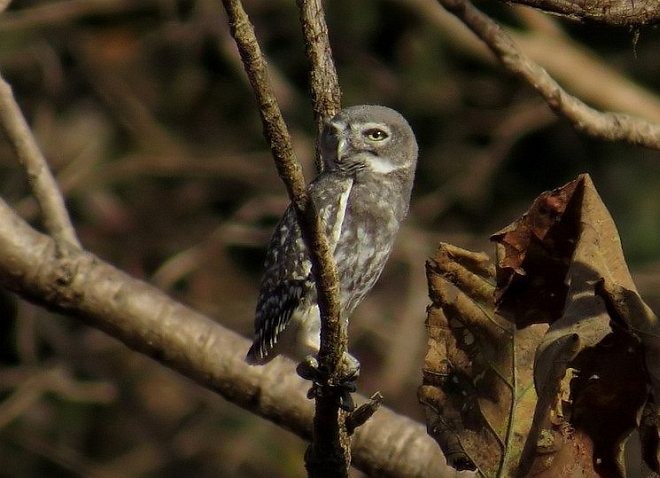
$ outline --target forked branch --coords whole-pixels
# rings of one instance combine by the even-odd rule
[[[303,174],[292,148],[289,134],[270,84],[264,59],[252,26],[240,0],[222,0],[230,21],[231,33],[235,40],[259,106],[265,137],[270,146],[280,176],[285,184],[297,216],[300,227],[312,264],[312,272],[315,279],[322,326],[319,362],[321,369],[328,372],[328,383],[337,383],[340,375],[341,360],[346,350],[347,335],[345,326],[340,319],[338,278],[335,264],[316,209],[307,194]],[[344,419],[335,393],[329,390],[318,395],[316,401],[317,407],[312,448],[310,459],[314,465],[308,468],[313,476],[347,476],[350,459],[350,452]],[[319,101],[324,95],[318,95],[314,102]],[[303,6],[303,11],[310,11],[308,6]]]
[[[80,246],[63,199],[61,192],[39,147],[13,95],[11,87],[0,74],[0,127],[7,137],[20,163],[26,173],[28,182],[40,208],[45,228],[58,242],[65,241],[79,247]]]

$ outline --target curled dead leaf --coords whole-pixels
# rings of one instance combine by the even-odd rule
[[[428,310],[429,347],[424,366],[424,386],[420,388],[419,397],[426,406],[429,429],[454,466],[478,470],[484,476],[566,476],[566,472],[589,476],[624,476],[621,451],[630,432],[639,427],[644,459],[651,470],[658,471],[658,387],[660,348],[658,320],[636,291],[626,264],[616,227],[587,174],[564,186],[539,196],[521,218],[491,237],[496,244],[497,259],[494,269],[485,256],[443,244],[426,266],[432,303]]]
[[[428,430],[441,446],[449,463],[457,469],[477,470],[485,476],[495,476],[501,470],[506,470],[505,475],[511,475],[522,451],[533,413],[536,400],[533,384],[532,368],[536,347],[547,327],[543,324],[517,331],[510,320],[495,313],[493,298],[494,289],[494,269],[487,256],[463,250],[447,244],[441,244],[434,257],[427,264],[430,295],[434,301],[428,310],[427,326],[429,337],[429,346],[423,370],[424,382],[418,395],[426,410]]]

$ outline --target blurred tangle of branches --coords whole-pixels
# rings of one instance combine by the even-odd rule
[[[14,0],[0,18],[0,69],[11,85],[64,191],[81,241],[87,248],[135,276],[149,279],[176,297],[246,335],[250,335],[264,246],[287,201],[262,136],[259,117],[218,0]],[[660,300],[660,153],[629,146],[603,143],[578,136],[565,121],[558,119],[531,89],[506,75],[465,30],[431,0],[358,2],[337,0],[326,2],[327,18],[345,104],[378,103],[397,108],[411,121],[422,150],[410,217],[380,283],[356,314],[350,328],[351,347],[363,363],[362,392],[382,391],[390,407],[419,418],[416,394],[425,342],[424,316],[427,303],[424,262],[440,239],[463,247],[491,251],[486,238],[520,214],[540,191],[560,185],[584,171],[589,172],[616,220],[642,294],[658,313]],[[2,316],[0,390],[0,476],[237,476],[304,476],[301,440],[242,411],[99,332],[3,294],[0,301]],[[533,10],[503,7],[489,3],[481,6],[513,30],[516,40],[569,89],[601,109],[626,104],[637,114],[660,122],[660,33],[652,26],[636,32],[560,22]],[[268,57],[274,84],[308,179],[313,177],[314,127],[307,86],[307,68],[295,1],[244,1]],[[0,140],[0,194],[35,224],[39,214],[8,143]],[[562,48],[538,48],[545,37]]]

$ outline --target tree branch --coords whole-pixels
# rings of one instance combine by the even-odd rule
[[[655,0],[544,0],[506,0],[505,3],[513,3],[533,7],[551,13],[563,16],[572,20],[598,23],[613,26],[641,26],[660,22],[660,4]]]
[[[310,63],[310,89],[315,120],[317,129],[315,162],[317,171],[321,172],[324,166],[322,157],[320,140],[326,120],[335,115],[340,110],[341,92],[331,50],[323,6],[321,0],[297,0],[305,46],[306,55]],[[313,439],[305,458],[306,466],[310,477],[347,477],[351,460],[350,441],[345,414],[340,411],[334,394],[323,393],[317,395]],[[336,370],[339,365],[336,361],[347,348],[348,340],[346,324],[341,320],[337,323],[321,320],[319,362],[324,370]]]
[[[492,20],[477,9],[467,0],[438,0],[438,2],[464,22],[491,50],[508,70],[534,87],[554,110],[569,120],[576,129],[590,136],[603,140],[625,142],[654,149],[660,149],[660,125],[643,120],[626,114],[610,112],[600,112],[590,107],[561,88],[557,82],[542,68],[521,52],[509,36]]]
[[[339,472],[336,476],[346,476],[351,461],[344,415],[339,409],[338,390],[330,385],[338,383],[342,374],[342,359],[346,350],[347,338],[346,324],[340,319],[339,284],[335,263],[314,204],[308,197],[302,171],[293,151],[288,131],[271,88],[265,63],[252,26],[240,0],[222,0],[229,18],[231,33],[235,40],[245,68],[259,106],[265,137],[271,148],[278,172],[286,187],[297,216],[298,221],[310,258],[317,291],[317,298],[321,320],[321,343],[318,359],[321,370],[328,373],[326,383],[321,383],[323,390],[316,397],[316,415],[313,440],[311,446],[314,451],[308,463],[316,462],[315,456],[323,460],[320,466],[313,465],[313,469],[327,473]]]
[[[296,0],[300,11],[300,18],[307,57],[310,62],[310,87],[312,98],[312,103],[317,130],[317,139],[321,134],[326,120],[332,117],[340,110],[341,96],[341,91],[329,41],[328,30],[321,0]],[[318,171],[322,171],[323,167],[319,142],[317,140],[315,163]]]
[[[39,205],[46,230],[59,242],[66,241],[79,247],[79,243],[65,206],[63,197],[43,155],[40,150],[32,133],[13,95],[11,87],[0,74],[0,127],[8,139],[20,163],[25,170],[30,187]]]
[[[585,46],[576,42],[564,33],[552,18],[542,12],[530,9],[518,8],[516,14],[528,25],[524,31],[510,27],[502,27],[524,54],[540,65],[565,88],[570,89],[574,95],[601,110],[612,110],[641,117],[653,122],[660,122],[660,100],[654,92],[634,82],[597,54]],[[491,65],[496,57],[485,43],[480,40],[460,19],[443,8],[438,8],[438,0],[398,0],[397,3],[415,13],[421,21],[433,25],[441,30],[448,45],[482,63]]]
[[[189,308],[172,300],[156,288],[129,276],[91,254],[66,243],[58,246],[52,238],[33,229],[0,199],[0,284],[26,298],[50,309],[80,318],[90,325],[106,332],[132,348],[148,355],[221,395],[228,400],[289,430],[307,440],[311,436],[313,408],[305,395],[308,385],[295,374],[293,362],[280,357],[264,367],[251,367],[242,360],[249,344],[247,340]],[[354,464],[363,471],[381,476],[420,477],[455,476],[455,472],[447,467],[441,453],[422,425],[382,408],[378,414],[356,432],[353,444]],[[65,254],[60,254],[59,247],[66,248]]]

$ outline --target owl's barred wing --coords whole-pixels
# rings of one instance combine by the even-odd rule
[[[304,302],[306,307],[312,307],[316,302],[316,292],[311,271],[311,262],[293,209],[290,205],[275,230],[267,251],[264,276],[262,280],[260,294],[256,310],[254,342],[245,360],[251,364],[264,364],[280,352],[280,346],[275,350],[277,344],[283,340],[282,334],[296,309]],[[351,179],[322,174],[309,186],[308,191],[324,224],[330,248],[334,252],[339,242],[348,200],[352,185]]]
[[[270,292],[262,291],[258,307],[255,325],[256,335],[253,343],[246,356],[246,361],[250,364],[263,364],[273,358],[270,353],[278,341],[280,335],[286,326],[295,310],[299,305],[305,292],[309,287],[310,280],[286,280],[279,283],[274,290]]]
[[[309,273],[309,269],[305,264],[305,253],[304,246],[293,208],[290,206],[278,224],[270,241],[266,255],[264,275],[262,279],[259,297],[256,310],[254,342],[247,355],[246,361],[251,364],[262,364],[267,362],[276,355],[273,350],[281,334],[306,292]]]

